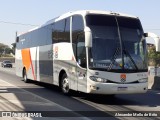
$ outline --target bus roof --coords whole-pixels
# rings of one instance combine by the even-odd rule
[[[135,16],[122,13],[115,12],[109,11],[94,10],[79,10],[81,11],[69,12],[64,14],[58,17],[51,20],[50,20],[43,25],[41,26],[44,26],[52,23],[56,21],[58,21],[65,18],[76,14],[80,14],[80,15],[84,16],[88,14],[97,14],[112,15],[116,15],[121,16],[135,18],[139,18]]]
[[[70,12],[66,13],[60,16],[55,18],[48,21],[44,24],[43,25],[32,29],[27,32],[17,35],[19,36],[32,31],[45,26],[51,24],[55,22],[63,19],[73,15],[78,14],[84,16],[88,14],[95,14],[110,15],[114,15],[127,17],[134,18],[139,18],[135,16],[122,13],[109,11],[94,10],[78,10],[80,11]]]

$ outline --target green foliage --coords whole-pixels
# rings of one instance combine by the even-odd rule
[[[148,48],[148,59],[149,59],[149,65],[150,65],[150,63],[155,66],[160,65],[160,52],[156,52],[156,50],[155,47]],[[150,62],[151,61],[151,62]]]
[[[2,43],[0,43],[0,57],[10,56],[10,53],[13,53],[13,48],[12,50],[9,46]]]
[[[148,58],[151,59],[160,59],[160,52],[156,52],[156,51],[155,47],[151,47],[150,49],[149,47]]]

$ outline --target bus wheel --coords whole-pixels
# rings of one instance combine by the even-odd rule
[[[69,82],[66,74],[67,73],[63,74],[61,81],[61,88],[62,92],[66,95],[69,94]]]
[[[29,81],[27,77],[26,69],[24,69],[23,72],[23,79],[25,83],[28,83]]]

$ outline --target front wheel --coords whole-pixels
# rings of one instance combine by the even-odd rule
[[[69,83],[68,78],[66,74],[63,74],[61,81],[61,89],[63,93],[67,95],[68,93],[69,95]]]

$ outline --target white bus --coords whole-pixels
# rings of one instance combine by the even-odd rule
[[[129,15],[104,11],[86,10],[71,12],[67,13],[48,22],[40,27],[36,28],[25,33],[17,36],[16,43],[16,75],[22,77],[23,77],[24,81],[33,80],[56,85],[61,88],[63,93],[67,94],[71,90],[94,94],[120,94],[143,93],[147,92],[148,86],[148,77],[147,54],[147,49],[146,42],[143,30],[140,21],[137,17]]]

